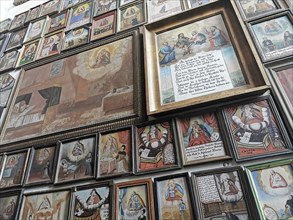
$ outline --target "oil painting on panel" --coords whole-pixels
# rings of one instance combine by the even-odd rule
[[[72,9],[69,22],[68,21],[67,29],[70,29],[78,27],[85,25],[90,22],[92,13],[92,8],[93,2],[89,1],[91,2],[86,2],[79,5]]]
[[[54,33],[43,38],[43,40],[40,46],[39,52],[38,59],[45,58],[54,55],[59,54],[61,49],[61,40],[63,37],[64,33],[61,31]]]
[[[118,22],[118,29],[119,31],[131,28],[139,25],[145,22],[146,21],[145,14],[145,4],[143,3],[139,3],[141,4],[134,5],[124,9],[119,10],[119,18],[117,22]]]
[[[62,1],[60,0],[51,0],[51,1],[44,3],[41,7],[41,11],[39,17],[43,16],[44,15],[50,14],[58,11],[60,2]]]
[[[31,42],[23,45],[22,49],[21,54],[18,59],[17,66],[17,67],[25,65],[34,61],[35,61],[38,50],[40,40],[36,40],[36,41]]]
[[[41,37],[43,33],[43,31],[47,21],[47,18],[44,18],[42,19],[31,23],[27,31],[27,33],[24,41],[27,42],[34,39]]]
[[[63,41],[62,50],[66,50],[88,43],[89,35],[90,31],[89,28],[85,27],[79,27],[81,28],[77,28],[70,31],[65,34],[65,37]]]
[[[0,62],[0,71],[2,71],[14,68],[19,54],[20,53],[16,50],[8,52],[7,52],[1,57]]]
[[[292,167],[289,163],[289,165],[278,166],[264,169],[255,170],[251,172],[252,179],[260,206],[265,219],[289,219],[293,218],[293,172]]]
[[[233,107],[229,107],[224,110],[226,116],[228,121],[228,126],[230,129],[232,137],[234,144],[235,151],[238,159],[248,158],[252,158],[258,156],[264,155],[268,155],[280,152],[288,151],[288,149],[285,142],[276,117],[274,113],[267,100],[262,100],[255,102],[246,104]]]
[[[20,89],[13,107],[4,137],[4,142],[33,137],[84,126],[103,122],[134,115],[133,98],[133,63],[128,61],[133,59],[132,46],[133,37],[129,36],[119,40],[42,66],[26,71],[20,85]]]
[[[32,153],[32,156],[30,166],[28,170],[28,172],[26,182],[27,185],[30,184],[44,183],[48,182],[48,183],[53,181],[53,169],[54,163],[53,165],[55,154],[55,148],[56,147],[53,146],[49,147],[35,149]]]
[[[73,7],[74,6],[87,0],[64,0],[62,8],[62,10]]]
[[[188,4],[190,8],[194,8],[199,7],[212,2],[216,1],[218,0],[187,0],[188,2]]]
[[[117,8],[117,0],[96,0],[96,1],[94,9],[94,16],[97,16],[107,12],[113,10]]]
[[[41,8],[42,7],[38,6],[37,7],[30,9],[30,10],[26,19],[26,22],[28,22],[33,20],[37,18],[38,18]]]
[[[62,28],[65,28],[67,23],[68,13],[66,10],[65,12],[57,14],[58,15],[51,16],[49,17],[49,21],[47,26],[47,33],[49,33],[53,32]]]
[[[9,41],[6,48],[6,51],[10,50],[17,47],[21,47],[22,43],[26,33],[27,29],[28,28],[25,28],[21,29],[12,33],[10,37]]]
[[[289,68],[278,71],[275,73],[277,78],[278,79],[280,83],[278,84],[284,91],[288,99],[291,104],[292,107],[293,105],[293,67],[289,67]]]
[[[72,213],[73,213],[72,219],[75,220],[106,220],[110,219],[111,197],[110,191],[110,187],[108,186],[95,186],[97,187],[92,187],[85,189],[79,189],[75,192],[73,194],[73,199],[72,203],[73,203],[72,207],[73,207]]]
[[[49,192],[40,194],[26,195],[24,196],[20,213],[20,219],[68,219],[69,204],[70,198],[70,191],[59,191],[57,192]]]
[[[6,19],[0,22],[0,33],[7,31],[8,31],[12,21],[10,20],[12,19]]]
[[[170,16],[174,14],[178,13],[182,11],[182,7],[181,2],[180,0],[173,1],[167,0],[153,0],[147,2],[148,14],[148,21],[150,22],[161,19],[165,17]]]
[[[95,174],[94,164],[95,164],[95,137],[90,137],[64,143],[60,145],[58,161],[56,172],[55,183],[67,182],[70,181],[86,179],[93,178]]]
[[[111,12],[93,19],[92,24],[91,41],[107,36],[115,33],[116,25],[116,12]]]
[[[224,21],[221,15],[217,15],[168,31],[158,34],[157,37],[158,58],[160,98],[162,105],[185,100],[227,90],[246,85],[240,65]]]
[[[12,220],[16,219],[16,216],[18,208],[18,203],[20,195],[14,191],[13,193],[9,193],[3,194],[1,192],[0,199],[0,208],[1,212],[0,213],[0,219],[3,220]]]
[[[28,12],[28,11],[15,16],[10,26],[10,30],[14,29],[19,28],[24,25]]]
[[[99,145],[98,150],[99,148],[98,159],[98,177],[104,177],[116,175],[126,174],[132,171],[132,148],[131,133],[131,129],[126,129],[128,130],[123,130],[100,135],[99,141]]]

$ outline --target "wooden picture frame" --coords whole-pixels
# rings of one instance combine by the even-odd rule
[[[177,116],[176,121],[178,138],[183,166],[214,161],[217,160],[224,160],[231,159],[230,153],[227,147],[227,141],[223,131],[226,129],[221,125],[223,124],[220,116],[219,112],[206,110],[208,111],[200,111],[187,114],[184,114],[184,116]],[[201,112],[205,112],[204,114]]]
[[[147,22],[146,10],[146,6],[145,2],[141,1],[137,1],[137,3],[136,4],[132,4],[128,6],[125,8],[119,8],[117,14],[117,31],[121,31],[136,27],[141,25]]]
[[[195,219],[193,197],[192,193],[191,188],[190,178],[188,173],[182,173],[175,175],[171,175],[160,177],[154,178],[154,189],[156,209],[156,219],[165,219],[169,218],[178,219],[188,219],[192,220]]]
[[[186,11],[177,16],[175,20],[171,17],[144,26],[144,45],[146,58],[145,63],[146,92],[147,100],[147,115],[153,115],[182,108],[201,104],[226,98],[235,98],[241,95],[262,90],[268,88],[262,72],[255,58],[243,31],[239,23],[232,18],[236,17],[235,12],[230,2],[221,0]],[[212,64],[209,60],[209,67],[204,61],[209,56],[216,58],[217,62]],[[219,75],[222,80],[221,83],[213,82]],[[225,64],[218,63],[221,59]],[[234,40],[236,35],[238,40]],[[212,81],[207,78],[212,77]]]
[[[21,29],[11,33],[11,35],[7,45],[6,50],[7,51],[21,47],[25,36],[26,34],[27,28],[22,28],[24,29]]]
[[[22,186],[24,179],[24,175],[27,165],[30,149],[24,149],[26,150],[22,150],[5,153],[5,158],[3,166],[4,166],[0,182],[0,188],[2,189]]]
[[[59,10],[60,5],[61,1],[62,0],[51,0],[41,5],[41,10],[39,16],[40,17],[45,16],[43,15],[47,15],[58,12]]]
[[[274,161],[258,164],[247,166],[245,168],[251,188],[252,188],[254,198],[256,202],[258,211],[262,219],[275,218],[277,219],[286,218],[290,219],[292,216],[291,210],[293,209],[291,205],[293,200],[293,193],[292,189],[293,181],[293,159],[284,159],[282,160]]]
[[[80,137],[76,139],[59,142],[58,151],[58,158],[54,183],[56,184],[76,181],[94,179],[96,172],[96,159],[97,139],[96,135],[85,137]]]
[[[99,41],[88,46],[77,50],[64,53],[59,56],[50,57],[50,63],[45,64],[41,62],[37,62],[23,66],[26,72],[19,85],[15,101],[10,108],[14,108],[21,104],[26,106],[26,110],[24,114],[12,111],[7,122],[3,135],[2,144],[10,144],[22,140],[27,140],[26,145],[33,146],[37,144],[61,140],[94,133],[98,131],[108,130],[114,126],[119,127],[125,126],[135,122],[141,121],[144,116],[142,105],[141,86],[140,82],[141,78],[140,72],[141,68],[139,64],[141,60],[139,49],[140,41],[139,36],[137,31],[132,31],[104,41]],[[31,82],[30,78],[39,78],[42,82],[46,81],[46,85],[39,83],[26,85],[26,82]],[[56,121],[63,120],[64,116],[70,120],[64,123]],[[69,108],[68,103],[72,103],[77,108]],[[24,118],[17,124],[14,123],[17,118]],[[68,79],[72,77],[80,83],[76,84],[73,81]],[[107,84],[108,78],[112,80],[111,86]],[[108,65],[113,61],[117,65]],[[53,98],[48,102],[45,100]],[[39,137],[36,139],[30,139],[34,137]],[[132,62],[129,62],[130,56]],[[85,102],[89,104],[80,104]],[[102,82],[106,83],[106,87]],[[17,133],[21,131],[21,135]],[[24,142],[20,144],[23,146]]]
[[[196,203],[197,219],[219,219],[223,218],[227,219],[231,218],[238,219],[236,218],[249,219],[259,219],[258,215],[255,210],[255,205],[253,200],[251,197],[251,192],[247,185],[247,184],[242,167],[228,167],[217,169],[200,171],[191,173],[193,191]]]
[[[10,35],[10,33],[6,33],[4,34],[0,34],[0,56],[1,58],[3,53],[6,49],[6,47],[8,42],[10,38],[11,33]]]
[[[91,28],[87,27],[80,27],[78,28],[77,28],[65,33],[65,35],[62,46],[62,51],[63,51],[80,46],[88,43],[89,42],[90,32]]]
[[[19,53],[17,50],[12,50],[14,51],[10,51],[5,53],[4,54],[0,59],[0,72],[6,71],[10,70],[14,68],[18,59]]]
[[[25,22],[29,22],[38,18],[41,10],[41,6],[36,6],[38,7],[31,8],[29,11]]]
[[[107,1],[101,0],[96,0],[94,7],[93,17],[98,16],[113,10],[117,9],[117,3],[118,5],[117,1],[119,0],[111,0]]]
[[[23,195],[23,199],[20,211],[19,219],[28,219],[33,217],[37,219],[41,217],[48,217],[52,219],[67,219],[68,217],[70,205],[70,190],[64,189],[50,191],[49,190],[45,191],[35,191],[30,193],[26,193]]]
[[[266,1],[249,1],[251,2],[245,1],[236,1],[236,3],[244,20],[251,20],[259,18],[264,17],[277,12],[278,11],[280,11],[280,7],[281,8],[277,1],[273,0],[268,0]]]
[[[19,207],[22,195],[22,190],[9,190],[11,191],[1,192],[0,197],[0,210],[2,210],[0,214],[0,218],[3,219],[17,219],[18,214],[19,210]]]
[[[135,142],[134,149],[135,156],[134,157],[135,165],[134,163],[135,174],[147,173],[165,170],[175,169],[180,167],[180,163],[178,154],[177,138],[175,134],[175,125],[173,120],[159,121],[158,120],[149,122],[139,125],[135,126],[134,135]]]
[[[183,1],[147,1],[148,23],[153,22],[172,15],[182,12],[184,7]]]
[[[110,12],[102,15],[98,17],[93,18],[92,23],[91,32],[91,36],[90,40],[93,41],[110,35],[115,34],[116,30],[116,20],[117,22],[116,15],[116,11],[112,11]]]
[[[133,127],[127,127],[122,129],[114,130],[110,131],[99,134],[99,139],[97,159],[97,179],[104,178],[111,178],[119,176],[129,175],[133,173]]]
[[[10,31],[15,29],[23,27],[28,13],[28,11],[24,12],[15,16],[12,21],[9,29]]]
[[[24,41],[24,43],[26,43],[35,39],[39,38],[43,36],[44,32],[48,19],[48,17],[46,16],[41,19],[30,22],[29,27],[28,27]]]
[[[141,179],[127,182],[117,183],[114,185],[115,189],[114,196],[114,219],[121,219],[125,218],[126,220],[130,216],[138,218],[153,220],[155,219],[154,207],[153,188],[153,184],[151,178],[147,179]]]
[[[206,4],[208,4],[216,1],[218,0],[187,0],[185,3],[186,6],[185,7],[189,9],[200,7]]]
[[[100,219],[111,219],[112,215],[111,216],[112,210],[112,205],[114,201],[112,201],[113,195],[113,182],[99,182],[99,183],[83,186],[77,187],[73,190],[71,200],[71,212],[70,219],[77,220],[84,220],[97,218]]]
[[[76,5],[86,1],[87,0],[72,0],[74,1],[70,0],[64,0],[62,3],[61,10],[65,10],[73,7]]]
[[[17,62],[16,66],[19,67],[30,63],[34,61],[35,61],[36,58],[38,53],[40,41],[40,39],[38,39],[31,42],[25,44],[24,43],[22,48],[18,59]]]
[[[70,11],[70,15],[67,24],[66,31],[70,30],[75,28],[84,26],[90,23],[92,18],[93,4],[93,2],[91,1],[87,1],[73,7]]]
[[[41,41],[37,57],[36,59],[42,59],[51,56],[59,54],[61,50],[62,44],[62,39],[64,38],[64,34],[63,30],[62,30],[49,34],[51,35],[44,36]]]
[[[223,108],[222,111],[225,119],[226,125],[236,161],[243,161],[276,155],[292,153],[292,146],[289,138],[274,102],[271,96],[267,95],[268,96],[247,99],[241,102],[235,103]]]
[[[4,33],[8,31],[9,31],[11,23],[12,23],[12,21],[9,17],[8,19],[6,19],[0,22],[0,33]]]
[[[41,185],[53,183],[56,166],[57,150],[57,149],[56,145],[50,145],[48,146],[42,146],[32,147],[31,152],[30,160],[29,161],[29,165],[26,173],[25,186]]]
[[[253,38],[256,47],[263,62],[271,61],[274,60],[292,55],[293,47],[293,43],[292,39],[293,35],[292,31],[293,25],[293,18],[291,13],[287,12],[277,14],[249,23],[248,27]]]
[[[49,16],[49,20],[48,21],[46,30],[46,34],[51,33],[60,29],[64,29],[66,27],[69,14],[69,13],[68,9],[67,11],[64,11],[55,15],[53,15]]]

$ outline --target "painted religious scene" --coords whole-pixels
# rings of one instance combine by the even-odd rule
[[[58,191],[60,192],[55,192],[39,194],[31,195],[24,196],[24,198],[22,202],[22,206],[20,214],[19,219],[68,219],[69,204],[70,198],[70,191]]]
[[[90,138],[87,138],[61,144],[60,149],[58,162],[56,174],[56,182],[64,182],[89,178],[93,178],[95,174],[94,170],[95,154],[95,138],[94,137]]]
[[[249,218],[246,204],[243,198],[243,192],[237,171],[233,171],[235,172],[230,172],[196,177],[196,184],[198,188],[200,205],[202,212],[202,219],[211,220],[234,219],[248,220]]]
[[[101,135],[99,139],[99,145],[98,150],[99,148],[98,161],[98,177],[103,177],[129,173],[132,171],[132,162],[131,164],[132,159],[131,155],[132,155],[131,151],[132,147],[131,136],[131,130],[130,129],[117,132]]]
[[[134,115],[133,98],[133,63],[128,61],[132,59],[132,38],[131,36],[91,50],[81,53],[26,71],[20,85],[20,89],[17,95],[4,136],[4,142],[15,141],[21,139],[25,139],[53,133],[79,127],[103,122]]]
[[[156,20],[161,19],[165,17],[170,16],[174,14],[178,13],[182,11],[181,1],[171,0],[173,1],[167,0],[154,0],[148,2],[148,21],[151,22]]]
[[[159,65],[159,71],[160,93],[161,104],[166,104],[185,100],[214,93],[246,85],[246,83],[235,52],[223,19],[220,14],[210,17],[157,35],[157,42]]]
[[[246,158],[253,157],[259,155],[271,154],[288,150],[283,139],[280,131],[279,126],[267,100],[264,100],[253,103],[242,105],[235,107],[230,107],[225,109],[224,111],[228,119],[228,123],[231,131],[232,131],[233,139],[235,146],[236,153],[239,158]]]
[[[136,134],[137,162],[137,171],[145,171],[166,168],[175,166],[177,163],[176,156],[176,152],[174,144],[174,136],[169,122],[163,122],[165,123],[160,123],[149,125],[145,127],[137,128]]]
[[[140,186],[136,186],[121,188],[119,189],[118,198],[119,198],[118,205],[118,214],[117,219],[120,220],[126,219],[129,220],[146,219],[144,220],[150,219],[149,206],[147,190],[147,185],[138,185]]]
[[[264,218],[270,220],[274,219],[285,220],[293,219],[293,171],[291,165],[285,165],[276,167],[264,169],[253,171],[251,173],[254,185],[258,200],[260,204],[262,212]]]
[[[104,187],[100,187],[88,189],[80,190],[74,193],[73,202],[73,220],[108,220],[110,212],[109,208],[110,204],[110,192],[109,187],[105,186]]]
[[[245,15],[245,17],[250,18],[268,13],[269,12],[271,12],[277,9],[277,8],[273,0],[239,0],[239,2],[243,11]]]
[[[276,72],[276,75],[280,83],[281,87],[284,91],[288,99],[292,106],[293,106],[293,71],[293,67],[290,67],[290,68],[282,70]]]
[[[0,215],[0,219],[3,220],[14,220],[17,210],[17,205],[19,197],[18,195],[14,195],[8,196],[8,195],[6,196],[1,196],[0,199],[0,211],[1,209]]]
[[[179,178],[174,178],[162,181],[157,181],[157,193],[158,209],[158,213],[159,219],[174,219],[190,220],[194,219],[190,198],[188,187],[185,177],[177,177]]]

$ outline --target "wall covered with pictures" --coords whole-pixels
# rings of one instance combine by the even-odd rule
[[[103,0],[50,0],[40,5],[25,10],[13,18],[0,21],[0,211],[0,219],[102,219],[210,219],[214,220],[227,219],[293,219],[293,61],[293,24],[292,5],[291,1],[263,0]]]

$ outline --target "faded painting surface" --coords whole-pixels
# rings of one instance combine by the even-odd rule
[[[132,37],[128,37],[112,43],[42,66],[30,70],[25,73],[5,132],[4,141],[9,141],[34,137],[68,129],[92,124],[132,115],[133,113],[133,73],[132,58]]]

